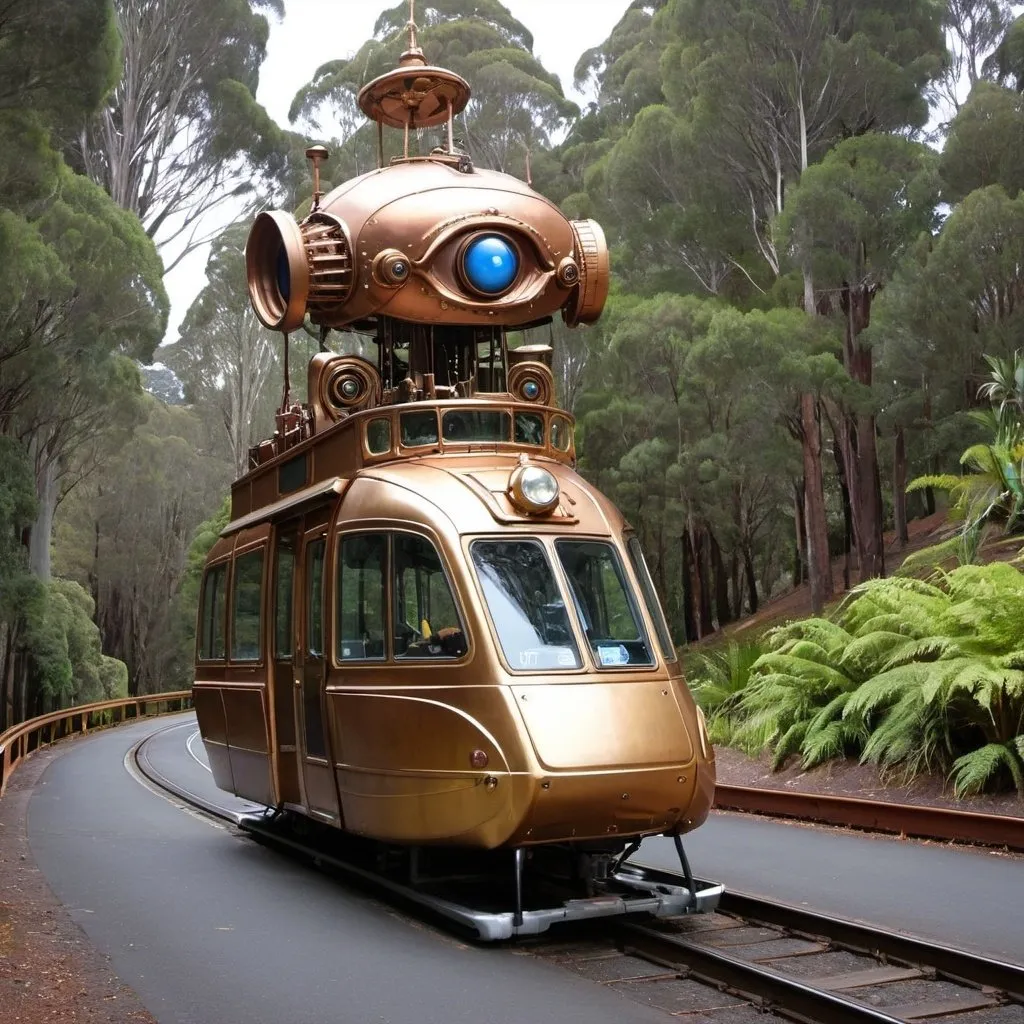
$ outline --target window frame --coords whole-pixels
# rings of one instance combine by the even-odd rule
[[[448,565],[445,559],[442,546],[433,538],[423,533],[410,530],[389,530],[388,586],[389,629],[388,638],[389,660],[396,664],[414,663],[419,664],[460,664],[468,659],[472,652],[471,638],[466,625],[466,617]],[[395,539],[400,535],[415,537],[428,543],[437,555],[443,576],[453,603],[454,610],[465,642],[466,651],[460,656],[410,656],[406,654],[399,655],[394,652],[394,631],[397,612],[397,592]]]
[[[555,562],[563,584],[570,599],[571,614],[583,643],[583,647],[595,671],[608,673],[617,671],[640,672],[651,672],[659,667],[659,652],[648,633],[647,624],[643,609],[639,605],[632,581],[626,570],[626,565],[618,546],[613,538],[587,535],[578,536],[562,534],[552,538],[552,544]],[[571,581],[559,555],[558,546],[560,542],[580,544],[598,544],[609,548],[613,553],[627,602],[639,631],[638,639],[644,643],[651,658],[647,664],[602,665],[587,636]]]
[[[227,655],[228,663],[249,666],[258,666],[264,664],[265,656],[264,646],[265,608],[267,557],[267,544],[263,542],[249,546],[240,552],[236,551],[231,560],[228,630],[225,640]],[[239,561],[255,554],[259,554],[261,559],[260,570],[258,617],[257,644],[258,652],[256,658],[243,658],[235,656],[235,641],[237,598],[237,577]]]
[[[275,662],[293,662],[295,657],[296,613],[295,589],[299,572],[299,555],[301,548],[301,537],[296,522],[278,525],[275,530],[272,558],[270,560],[270,577],[268,586],[270,602],[270,659]],[[287,621],[288,651],[284,652],[279,649],[279,612],[281,553],[286,550],[291,556],[291,585],[288,597],[289,603]],[[287,538],[292,542],[286,545],[282,542]]]
[[[196,664],[228,664],[228,599],[229,567],[233,559],[228,556],[206,566],[203,574],[200,593],[200,603],[196,634]],[[206,593],[208,581],[217,573],[221,574],[223,601],[221,615],[221,629],[224,647],[223,653],[219,656],[206,654],[204,644],[206,629]],[[216,606],[217,594],[215,589],[214,596],[214,606]],[[211,642],[214,637],[211,631]]]
[[[390,628],[392,596],[389,581],[393,557],[390,535],[391,531],[384,529],[353,528],[337,531],[335,537],[332,580],[335,609],[332,626],[331,663],[334,668],[343,669],[356,665],[378,666],[392,661]],[[384,538],[383,590],[384,608],[383,654],[379,656],[355,658],[342,658],[340,654],[341,634],[339,617],[343,606],[341,591],[341,564],[342,550],[346,539],[360,536],[380,536]]]
[[[589,648],[570,601],[566,601],[568,584],[549,542],[549,537],[532,534],[484,534],[464,538],[464,551],[479,598],[481,608],[493,641],[495,650],[507,672],[518,677],[528,677],[540,674],[557,673],[560,678],[589,673],[592,669]],[[547,562],[557,589],[565,607],[570,628],[573,634],[579,665],[544,669],[513,667],[509,661],[495,623],[472,552],[473,545],[479,542],[490,543],[503,543],[512,541],[530,543],[540,548]]]
[[[334,633],[331,644],[330,663],[333,669],[343,671],[350,668],[374,668],[383,665],[398,666],[461,665],[472,658],[474,650],[473,636],[467,624],[464,601],[458,588],[443,546],[437,537],[425,531],[409,529],[398,529],[388,526],[375,528],[364,524],[355,525],[346,523],[345,528],[337,529],[334,534],[333,575],[334,598],[340,609],[339,569],[342,547],[346,537],[363,534],[382,535],[386,538],[385,585],[385,632],[383,657],[340,659],[337,613],[333,618],[331,626]],[[393,638],[396,611],[395,550],[394,540],[398,534],[419,537],[432,545],[438,557],[466,643],[466,652],[458,657],[442,656],[414,657],[395,655]]]
[[[660,600],[639,539],[635,533],[625,533],[623,539],[630,566],[637,579],[645,610],[650,619],[662,658],[667,663],[678,662],[678,656],[672,636],[672,632]],[[636,544],[635,558],[633,548]]]

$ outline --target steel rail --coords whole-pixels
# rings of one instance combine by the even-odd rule
[[[727,890],[720,899],[719,910],[745,920],[782,928],[796,935],[827,939],[834,946],[929,968],[942,977],[979,987],[999,990],[1019,1002],[1024,1002],[1024,966],[1000,960],[882,928],[812,911],[742,893]]]
[[[121,724],[140,718],[185,710],[192,705],[191,689],[90,703],[57,711],[33,718],[12,727],[0,735],[0,798],[15,769],[30,753],[70,736],[86,734],[90,728]],[[110,722],[104,722],[109,712]]]
[[[794,1019],[817,1024],[906,1024],[905,1020],[757,963],[658,931],[646,925],[626,923],[617,926],[623,953],[633,954],[676,971],[685,977],[726,989],[762,1008],[781,1012]]]
[[[715,793],[715,808],[903,835],[1002,847],[1024,851],[1024,817],[955,810],[934,806],[910,805],[820,794],[751,787],[717,785]]]

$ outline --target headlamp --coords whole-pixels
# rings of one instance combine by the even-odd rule
[[[559,487],[555,476],[548,470],[537,466],[525,465],[517,468],[510,478],[509,495],[514,505],[528,514],[543,514],[553,510],[558,501]]]

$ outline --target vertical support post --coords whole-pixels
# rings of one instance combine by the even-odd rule
[[[514,927],[518,928],[523,925],[523,900],[522,896],[523,882],[523,873],[525,857],[525,848],[519,847],[514,850],[514,864],[516,899],[516,906],[513,921]]]
[[[448,109],[447,132],[447,146],[449,155],[454,154],[453,110],[450,101],[447,103]]]
[[[690,906],[695,910],[697,906],[697,897],[695,884],[691,869],[679,834],[674,834],[673,838],[675,846],[682,868],[687,887],[690,893]]]
[[[384,165],[384,148],[383,121],[378,121],[378,165],[379,169],[383,169]]]

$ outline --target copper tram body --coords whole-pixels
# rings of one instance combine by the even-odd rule
[[[370,335],[377,360],[323,351],[308,366],[308,403],[293,406],[286,390],[274,437],[252,450],[250,471],[233,485],[231,521],[206,561],[197,634],[195,705],[214,780],[223,789],[383,844],[517,851],[551,844],[615,856],[646,834],[683,834],[704,822],[713,797],[714,761],[701,716],[686,686],[633,531],[607,499],[575,472],[572,418],[556,407],[548,346],[508,347],[508,330],[544,323],[559,312],[571,326],[595,321],[608,294],[608,258],[599,226],[573,221],[515,177],[477,169],[450,145],[422,158],[405,157],[320,196],[317,173],[313,210],[300,224],[284,213],[260,214],[249,239],[247,259],[252,307],[266,326],[286,333],[304,323]],[[395,123],[388,109],[432,109],[431,125],[459,107],[461,79],[418,62],[414,39],[400,69],[366,88],[360,102],[385,125]],[[317,171],[324,151],[310,151]]]

